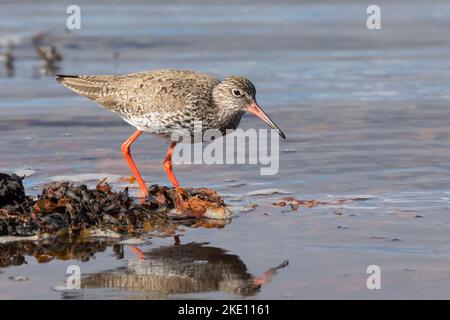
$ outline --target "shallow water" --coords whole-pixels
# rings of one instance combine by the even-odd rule
[[[231,205],[246,207],[250,202],[259,205],[251,211],[238,213],[224,229],[186,228],[180,235],[181,246],[171,238],[137,241],[146,258],[140,262],[127,245],[110,240],[95,241],[80,248],[75,244],[43,244],[21,257],[14,245],[8,244],[14,266],[0,268],[0,298],[227,298],[286,299],[311,298],[449,298],[450,245],[449,174],[450,165],[449,92],[450,40],[446,32],[450,26],[450,4],[443,1],[419,2],[382,2],[382,31],[368,31],[365,26],[366,8],[370,4],[328,1],[324,3],[284,1],[279,4],[243,2],[238,1],[226,6],[217,2],[167,5],[163,2],[149,4],[136,0],[127,5],[117,4],[106,7],[80,1],[83,13],[82,30],[64,34],[65,6],[49,1],[37,5],[31,1],[1,1],[0,34],[23,35],[23,41],[14,48],[16,67],[14,77],[0,77],[0,171],[12,172],[25,169],[30,176],[24,180],[28,193],[37,194],[42,185],[59,176],[69,177],[73,181],[106,176],[117,189],[126,186],[119,178],[130,174],[120,154],[120,145],[134,130],[116,116],[62,87],[51,78],[39,76],[39,65],[30,46],[29,36],[38,31],[51,30],[64,57],[60,73],[121,73],[166,67],[201,70],[215,75],[244,74],[256,84],[259,102],[289,137],[280,143],[280,170],[276,176],[261,176],[258,165],[179,165],[174,169],[183,186],[208,186],[217,189]],[[161,165],[168,143],[152,135],[143,135],[134,146],[135,158],[148,183],[169,184]],[[286,195],[274,194],[255,196],[248,193],[273,188],[282,189],[301,199],[331,200],[360,197],[365,199],[338,205],[324,205],[292,211],[271,205]],[[60,289],[67,279],[66,268],[73,263],[81,267],[83,290],[69,291]],[[382,272],[382,290],[368,290],[366,269],[369,265],[379,265]],[[289,265],[279,270],[270,283],[256,289],[249,285],[266,271],[289,259]],[[259,121],[246,114],[241,123],[242,128],[264,127]],[[40,250],[56,257],[44,264]],[[12,281],[15,276],[25,276],[26,281]]]

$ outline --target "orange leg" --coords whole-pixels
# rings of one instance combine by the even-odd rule
[[[130,151],[131,146],[134,141],[139,137],[142,132],[142,131],[138,130],[124,142],[121,147],[121,150],[132,172],[134,177],[135,177],[142,192],[143,196],[146,196],[148,191],[147,187],[135,163],[132,158]]]
[[[174,187],[179,187],[179,184],[172,170],[172,157],[173,151],[176,145],[176,142],[172,142],[171,145],[168,150],[163,166],[165,170],[167,175],[168,175],[169,179]]]
[[[135,246],[131,246],[130,244],[130,249],[134,255],[139,259],[137,260],[144,261],[145,259],[145,255],[143,251],[139,248]]]

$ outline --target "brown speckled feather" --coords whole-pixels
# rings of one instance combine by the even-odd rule
[[[60,83],[74,91],[95,101],[104,107],[118,113],[126,121],[138,129],[167,136],[176,130],[187,129],[192,132],[194,121],[201,121],[206,124],[212,125],[212,121],[216,118],[219,111],[217,106],[212,101],[212,91],[221,81],[206,74],[192,71],[172,70],[155,70],[124,75],[88,76],[72,76],[60,75],[56,78]]]
[[[193,71],[171,70],[155,70],[124,75],[98,76],[58,76],[58,81],[72,90],[97,102],[105,107],[121,114],[137,116],[150,112],[171,112],[189,108],[194,105],[205,104],[210,104],[212,90],[220,81],[208,75]]]

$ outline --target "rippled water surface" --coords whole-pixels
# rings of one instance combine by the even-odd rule
[[[450,201],[449,176],[450,164],[450,37],[450,4],[444,1],[382,2],[382,30],[368,31],[365,25],[367,2],[327,1],[322,3],[285,1],[281,3],[234,1],[226,5],[219,2],[149,3],[137,0],[105,6],[82,1],[82,30],[65,33],[66,5],[55,1],[0,1],[0,35],[22,39],[13,49],[16,60],[14,74],[8,78],[0,67],[0,171],[28,173],[24,182],[28,193],[37,194],[43,185],[61,176],[77,181],[108,176],[115,188],[124,188],[120,178],[130,173],[120,153],[120,145],[134,130],[113,114],[60,86],[52,77],[41,76],[29,37],[39,31],[49,30],[63,56],[60,73],[102,74],[121,73],[160,68],[194,69],[222,77],[231,74],[244,74],[256,84],[259,102],[289,137],[280,142],[280,169],[276,176],[261,176],[258,165],[178,165],[174,169],[183,186],[210,186],[226,197],[226,201],[242,210],[222,229],[185,228],[178,239],[133,239],[128,242],[106,239],[75,243],[1,243],[0,298],[265,298],[284,299],[313,298],[450,298]],[[149,183],[169,184],[161,165],[168,143],[152,135],[143,135],[132,149],[140,169]],[[253,194],[263,189],[280,189],[297,198],[323,200],[326,204],[294,211],[273,205],[285,194]],[[62,290],[68,265],[79,264],[83,276],[81,290]],[[382,271],[382,290],[367,290],[367,266],[378,265]],[[265,126],[247,114],[240,124],[244,128]],[[139,260],[130,248],[132,242],[142,250],[144,258]]]

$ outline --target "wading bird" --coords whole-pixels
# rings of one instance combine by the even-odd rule
[[[119,114],[123,119],[137,129],[122,145],[122,152],[143,194],[147,195],[147,187],[130,153],[130,146],[144,131],[170,138],[174,132],[189,132],[193,137],[194,133],[194,122],[202,122],[202,130],[217,129],[226,135],[226,129],[236,129],[243,114],[248,111],[254,114],[285,138],[284,134],[262,110],[257,103],[255,86],[247,79],[241,76],[231,76],[221,81],[207,74],[192,71],[172,70],[157,70],[121,75],[57,75],[57,81],[80,95],[88,97],[104,107]],[[176,141],[171,141],[163,166],[173,186],[178,188],[179,184],[172,170],[172,156]]]

